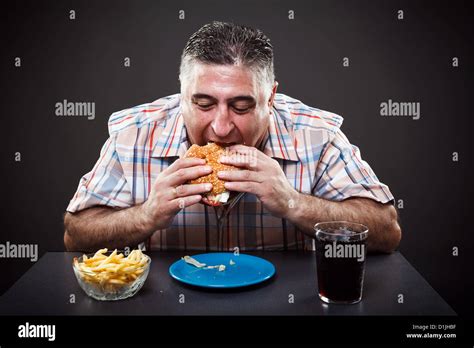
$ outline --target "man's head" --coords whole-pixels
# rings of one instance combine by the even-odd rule
[[[259,30],[223,22],[213,22],[205,25],[190,37],[182,54],[179,79],[181,84],[182,112],[190,142],[203,145],[210,141],[226,143],[238,143],[257,147],[264,136],[268,125],[270,112],[277,86],[274,76],[273,57],[273,48],[268,38]]]

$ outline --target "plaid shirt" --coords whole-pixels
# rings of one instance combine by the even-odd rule
[[[334,201],[341,201],[350,197],[364,197],[384,203],[392,201],[393,197],[388,187],[379,181],[367,162],[363,161],[358,148],[350,143],[340,129],[343,118],[335,114],[307,106],[298,100],[277,93],[265,139],[260,150],[278,161],[289,182],[297,191]],[[124,208],[145,202],[157,175],[185,153],[189,146],[180,106],[180,94],[175,94],[152,102],[114,113],[109,120],[109,139],[105,142],[97,162],[91,171],[81,178],[77,191],[67,208],[72,213],[94,206],[106,206]],[[271,215],[253,194],[245,194],[230,212],[222,237],[224,249],[231,250],[236,247],[242,250],[263,249],[301,249],[306,245],[305,236],[291,222]],[[147,242],[148,248],[160,250],[171,249],[185,249],[217,250],[219,237],[217,231],[214,208],[199,203],[180,211],[167,229],[157,230]]]

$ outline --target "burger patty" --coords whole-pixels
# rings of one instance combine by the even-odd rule
[[[212,167],[213,170],[211,174],[189,181],[190,184],[212,183],[213,187],[211,192],[208,193],[214,196],[225,192],[224,181],[220,180],[217,175],[218,171],[233,170],[238,170],[238,168],[233,166],[219,163],[220,156],[224,154],[225,150],[226,149],[214,143],[209,143],[208,145],[202,146],[194,144],[189,148],[184,157],[199,158],[205,159],[208,165]]]

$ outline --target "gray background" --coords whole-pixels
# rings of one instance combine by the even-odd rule
[[[469,105],[473,89],[472,19],[465,2],[399,1],[269,1],[265,2],[245,1],[103,1],[66,1],[18,1],[1,10],[1,106],[2,205],[0,224],[0,243],[39,243],[40,253],[63,250],[62,215],[82,175],[91,169],[107,136],[107,119],[113,111],[148,102],[179,91],[177,73],[181,51],[190,35],[204,24],[213,20],[225,20],[260,28],[270,37],[275,48],[275,62],[279,91],[301,100],[309,105],[341,114],[345,119],[342,129],[353,144],[357,145],[380,179],[389,185],[397,199],[403,199],[404,208],[400,210],[403,235],[400,251],[459,314],[472,314],[473,300],[466,295],[474,292],[470,255],[473,251],[472,227],[468,222],[468,204],[472,191],[472,144],[470,140],[472,123]],[[389,99],[405,102],[421,102],[421,120],[400,117],[386,118],[380,116],[380,103]],[[55,117],[55,103],[63,100],[96,102],[96,119],[90,122],[86,117]],[[29,260],[0,260],[0,289],[2,293],[33,264]],[[22,57],[22,68],[14,68],[14,57]],[[123,57],[131,57],[131,68],[123,67]],[[342,67],[342,57],[350,57],[350,68]],[[459,68],[451,67],[452,57],[459,57]],[[397,20],[397,9],[404,10],[405,20]],[[76,10],[76,20],[69,20],[69,9]],[[460,162],[452,162],[453,151],[459,152]],[[185,9],[186,20],[178,20],[178,12]],[[14,162],[14,154],[21,151],[22,162]],[[295,20],[288,20],[288,10],[295,10]],[[452,246],[459,247],[459,257],[452,256]]]

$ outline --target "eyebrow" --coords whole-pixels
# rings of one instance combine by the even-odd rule
[[[227,99],[227,103],[232,103],[240,101],[246,101],[254,103],[256,103],[256,102],[255,98],[249,95],[240,95],[242,96],[238,96]],[[214,97],[206,94],[201,93],[197,93],[192,95],[192,100],[199,99],[209,99],[215,102],[219,101]]]

